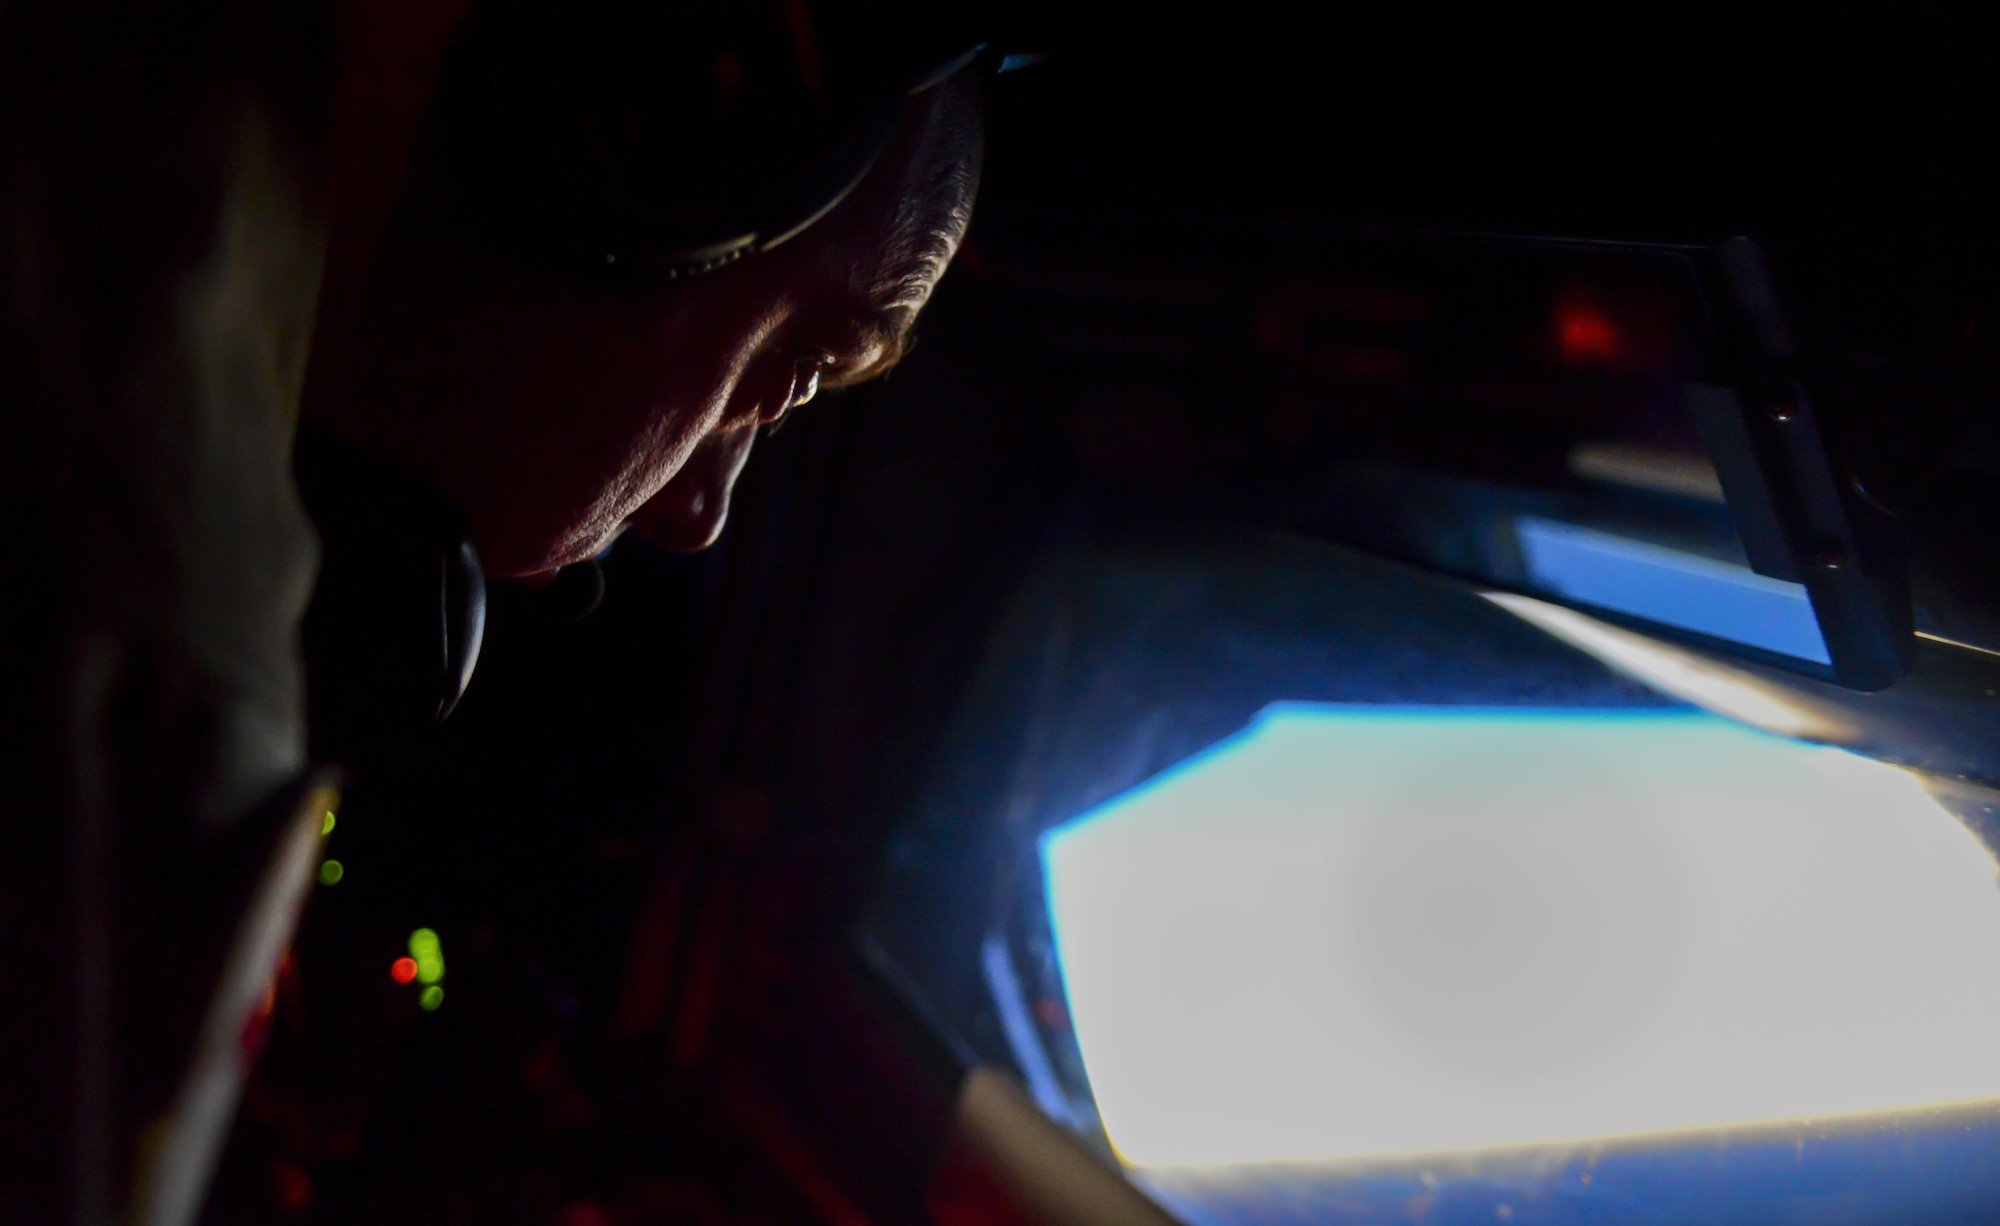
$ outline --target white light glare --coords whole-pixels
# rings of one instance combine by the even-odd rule
[[[1276,706],[1240,736],[1047,836],[1043,852],[1050,904],[1078,1039],[1105,1127],[1122,1155],[1137,1166],[1202,1166],[1487,1148],[1884,1111],[2000,1096],[2000,897],[1991,856],[1903,772],[1832,749],[1804,746],[1695,714]]]

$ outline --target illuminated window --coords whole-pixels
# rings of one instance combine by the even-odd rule
[[[1051,833],[1042,844],[1046,888],[1076,1035],[1105,1129],[1123,1157],[1138,1166],[1199,1166],[1478,1149],[1889,1111],[2000,1096],[2000,898],[1992,857],[1903,772],[1835,750],[1806,746],[1691,713],[1285,706],[1270,708],[1249,731]]]

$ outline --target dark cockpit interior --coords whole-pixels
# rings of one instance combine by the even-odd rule
[[[76,1223],[1172,1223],[1958,1223],[2000,1212],[2000,224],[1992,206],[2000,16],[1981,6],[1239,7],[549,3],[198,5],[188,19],[109,1],[0,6],[0,203],[11,220],[0,331],[0,753],[4,862],[0,1219]],[[739,424],[766,349],[728,349],[731,312],[795,321],[878,207],[893,237],[951,175],[924,162],[954,89],[977,100],[977,200],[943,277],[857,341],[813,339]],[[662,357],[648,412],[734,353],[727,393],[642,435],[664,501],[712,462],[726,475],[675,508],[633,497],[605,533],[540,570],[502,561],[554,474],[599,462],[592,405],[632,387],[605,357],[623,337]],[[426,53],[443,99],[396,121],[399,72]],[[456,395],[458,433],[411,422]]]

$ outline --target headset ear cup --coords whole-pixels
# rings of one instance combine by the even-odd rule
[[[483,642],[487,603],[485,579],[462,517],[442,495],[400,470],[317,431],[302,428],[293,462],[301,497],[320,537],[322,566],[300,631],[307,675],[309,741],[317,760],[353,765],[408,743],[450,713],[470,682]]]
[[[448,717],[460,701],[473,676],[483,643],[487,611],[487,595],[484,574],[475,548],[469,539],[460,539],[456,549],[448,550],[442,559],[441,620],[446,661],[441,679],[441,698],[436,717],[440,721]]]

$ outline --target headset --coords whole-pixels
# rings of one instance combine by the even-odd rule
[[[448,176],[475,217],[517,250],[604,281],[655,283],[710,271],[781,244],[808,229],[850,194],[887,147],[908,98],[960,73],[1000,65],[985,39],[990,18],[978,5],[743,3],[636,4],[625,0],[484,0],[443,66],[438,118]]]

